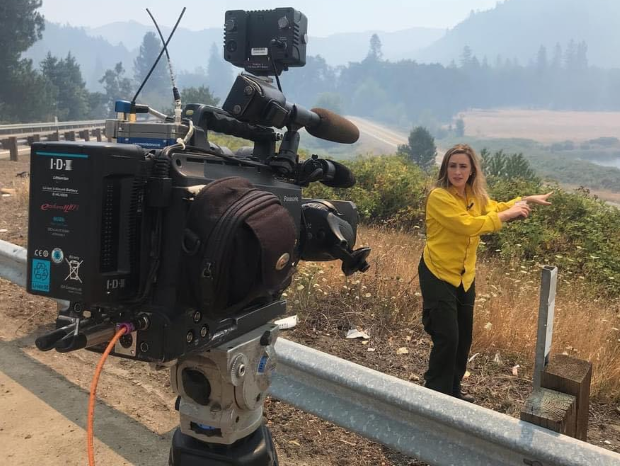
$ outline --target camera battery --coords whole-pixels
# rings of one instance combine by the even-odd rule
[[[31,148],[31,164],[27,272],[27,290],[31,293],[53,298],[87,303],[116,302],[136,295],[139,283],[140,233],[142,218],[146,166],[143,148],[133,145],[98,143],[82,143],[45,142],[33,144]]]

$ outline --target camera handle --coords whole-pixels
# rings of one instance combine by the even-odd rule
[[[273,324],[266,324],[222,345],[205,352],[181,358],[171,369],[171,386],[178,395],[177,406],[180,416],[180,427],[174,432],[169,462],[169,466],[206,466],[212,464],[238,466],[278,466],[278,459],[269,430],[263,421],[263,405],[276,362],[274,345],[279,329]]]

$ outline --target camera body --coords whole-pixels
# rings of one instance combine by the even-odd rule
[[[83,316],[84,311],[91,320],[103,322],[110,318],[115,322],[147,320],[148,328],[135,331],[118,345],[113,354],[149,361],[167,361],[189,352],[222,342],[222,336],[233,338],[285,312],[285,303],[276,297],[267,305],[255,306],[224,318],[212,315],[208,310],[190,306],[180,298],[189,293],[183,274],[182,241],[191,201],[187,190],[189,186],[206,185],[215,180],[233,175],[245,178],[258,188],[275,194],[289,213],[298,229],[301,221],[301,188],[278,180],[254,167],[242,167],[222,163],[219,159],[198,154],[178,153],[171,156],[170,171],[166,177],[156,177],[156,160],[149,151],[137,145],[51,142],[33,144],[31,156],[31,183],[29,216],[28,289],[30,293],[68,301],[71,305],[61,313],[57,326],[65,325],[71,317]],[[156,281],[145,296],[150,265],[153,253],[160,257]],[[161,217],[160,238],[154,239],[157,217]]]
[[[105,122],[108,143],[38,142],[31,146],[31,163],[27,275],[27,292],[61,300],[55,330],[36,339],[38,349],[65,352],[86,348],[101,352],[120,324],[132,330],[121,337],[111,354],[151,362],[168,362],[188,354],[213,348],[253,331],[287,311],[282,296],[300,260],[341,260],[344,274],[367,270],[368,247],[355,250],[358,216],[353,202],[302,199],[302,188],[315,181],[338,187],[351,187],[355,178],[343,165],[314,156],[306,161],[298,160],[299,127],[313,128],[319,138],[338,138],[342,132],[356,139],[356,128],[334,114],[309,111],[287,102],[283,93],[272,90],[277,99],[256,100],[253,107],[270,110],[257,112],[251,118],[200,104],[187,104],[182,112],[158,122],[137,121],[136,113],[148,113],[148,106],[120,101],[115,105],[119,118]],[[260,18],[278,18],[273,29],[262,32],[279,40],[289,18],[305,36],[306,18],[289,8],[260,13]],[[249,139],[254,145],[234,152],[209,141],[210,131]],[[278,66],[303,66],[305,47],[302,56],[284,57]],[[275,107],[288,131],[282,136],[272,128]],[[243,86],[233,86],[227,101],[240,102],[247,91]],[[258,24],[252,12],[247,29],[253,38]],[[237,11],[226,19],[243,17]],[[257,84],[257,95],[267,85]]]

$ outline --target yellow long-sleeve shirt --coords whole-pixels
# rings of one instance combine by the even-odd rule
[[[481,235],[501,230],[502,224],[498,217],[498,213],[511,207],[521,198],[516,198],[508,202],[502,203],[491,200],[483,206],[480,200],[475,197],[467,185],[465,198],[459,195],[454,187],[434,189],[429,196],[426,208],[426,244],[424,250],[424,261],[429,270],[438,278],[458,287],[462,283],[465,290],[469,289],[475,278],[476,255]]]

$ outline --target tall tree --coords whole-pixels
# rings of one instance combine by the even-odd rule
[[[551,68],[555,71],[557,71],[561,69],[562,65],[562,57],[563,55],[561,45],[557,42],[554,48],[553,56],[551,64]]]
[[[212,43],[207,69],[209,88],[211,89],[214,96],[222,100],[226,98],[232,86],[233,80],[232,66],[222,58],[222,50]]]
[[[564,62],[566,70],[571,71],[576,71],[577,67],[576,65],[577,47],[575,42],[572,38],[568,44],[565,53],[564,58]]]
[[[104,87],[109,117],[115,115],[114,106],[116,100],[129,100],[133,98],[132,91],[132,83],[130,79],[125,77],[125,71],[121,62],[118,62],[113,69],[108,69],[99,81]]]
[[[56,87],[45,77],[34,68],[31,60],[23,60],[10,75],[3,87],[11,91],[0,98],[0,120],[7,123],[28,122],[39,122],[52,121],[55,115],[54,108],[58,92]]]
[[[143,81],[154,64],[161,51],[162,45],[156,34],[152,32],[147,32],[144,37],[140,48],[139,53],[134,62],[134,78],[139,84]],[[150,77],[144,88],[145,94],[154,94],[161,95],[170,93],[171,86],[166,69],[165,57],[162,57]]]
[[[44,28],[44,17],[37,11],[41,6],[41,0],[1,0],[0,6],[0,119],[7,121],[28,120],[32,115],[41,120],[43,112],[49,114],[50,108],[44,106],[51,103],[51,95],[43,93],[43,86],[52,92],[48,84],[43,85],[42,78],[32,66],[30,61],[21,59],[21,54],[42,37],[42,32]],[[40,87],[42,94],[34,107],[26,108],[25,104],[32,96],[36,96]],[[35,86],[29,89],[29,85]]]
[[[382,45],[381,41],[378,35],[375,33],[371,35],[370,41],[369,50],[367,58],[374,60],[380,60],[383,58]]]
[[[89,96],[85,86],[79,66],[70,52],[65,59],[59,60],[49,53],[40,65],[43,75],[57,88],[56,115],[59,120],[71,121],[84,119],[88,117],[89,113]]]
[[[41,39],[44,28],[44,17],[37,11],[42,5],[41,0],[3,0],[0,3],[0,45],[0,62],[2,65],[0,68],[0,76],[4,73],[10,72],[18,63],[21,53],[25,51],[37,41]]]
[[[422,126],[418,126],[413,128],[409,135],[407,145],[403,145],[398,148],[399,152],[406,154],[408,158],[418,165],[424,170],[427,171],[434,166],[437,153],[434,139],[428,130]]]
[[[458,118],[455,123],[455,133],[457,137],[464,137],[465,133],[465,124],[463,119],[462,118]]]
[[[201,86],[199,87],[191,87],[183,88],[181,92],[181,99],[184,104],[192,103],[196,103],[214,106],[217,106],[219,102],[219,98],[214,97],[212,93],[207,86]]]
[[[586,41],[581,41],[577,46],[575,56],[576,68],[582,72],[588,69],[588,60],[587,55],[588,47]]]
[[[547,50],[542,44],[539,49],[537,54],[536,65],[537,72],[539,76],[544,75],[546,72],[548,67],[547,56]]]
[[[463,48],[461,56],[461,66],[464,68],[468,68],[472,65],[473,57],[473,53],[471,48],[467,45],[463,47]]]

